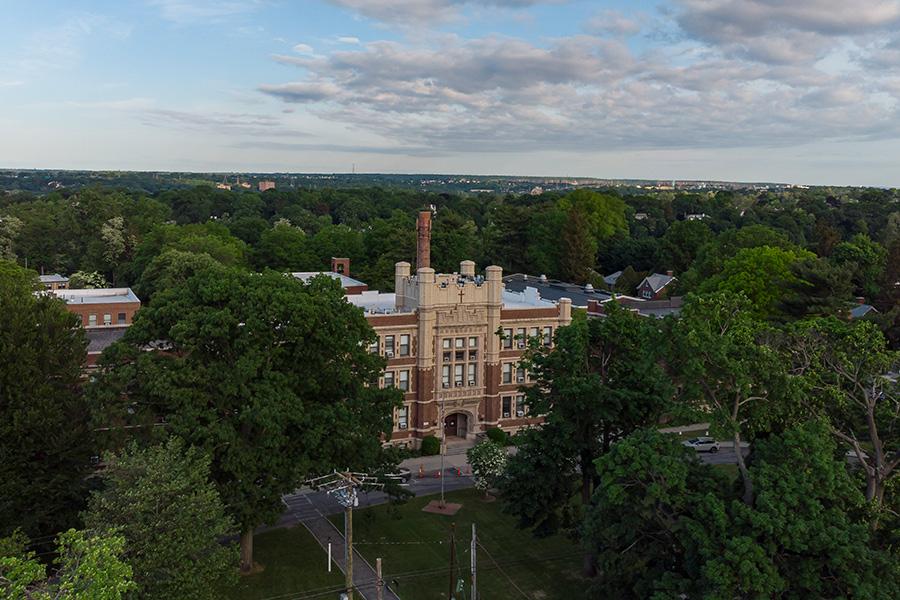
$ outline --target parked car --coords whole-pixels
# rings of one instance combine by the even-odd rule
[[[699,452],[709,452],[714,453],[719,450],[719,442],[711,437],[697,437],[683,442],[684,446],[691,448]]]

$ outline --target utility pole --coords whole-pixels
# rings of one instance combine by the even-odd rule
[[[358,506],[358,489],[379,489],[384,487],[384,480],[399,479],[393,476],[377,477],[366,474],[347,471],[341,472],[336,471],[331,474],[307,480],[306,484],[313,489],[324,489],[328,494],[333,495],[344,508],[345,534],[345,584],[347,600],[353,600],[353,508]]]
[[[456,586],[455,569],[456,556],[455,549],[455,523],[451,523],[450,532],[450,567],[449,588],[448,599],[453,600],[454,596],[454,591]]]
[[[347,598],[349,600],[353,600],[353,545],[352,530],[352,516],[353,504],[345,506],[345,521],[345,583]],[[356,501],[354,488],[354,503]]]
[[[383,600],[383,591],[382,564],[382,558],[376,558],[376,600]]]
[[[471,568],[471,600],[477,600],[476,568],[476,550],[477,546],[476,525],[473,521],[472,526],[472,536],[470,548]]]

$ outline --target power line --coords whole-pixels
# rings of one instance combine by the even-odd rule
[[[517,586],[513,580],[506,573],[499,565],[493,557],[484,547],[481,543],[476,541],[477,546],[481,548],[488,557],[497,567],[500,573],[509,581],[510,585],[522,595],[526,600],[530,600],[529,596]]]

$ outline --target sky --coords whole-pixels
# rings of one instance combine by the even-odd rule
[[[117,0],[0,0],[0,168],[52,168],[117,170],[449,173],[671,179],[706,179],[838,185],[900,186],[900,0]]]

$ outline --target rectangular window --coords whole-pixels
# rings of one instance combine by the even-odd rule
[[[526,378],[526,373],[524,367],[520,366],[516,366],[516,382],[521,383],[525,382]]]
[[[117,318],[117,323],[120,324],[126,324],[126,313],[118,313]]]
[[[444,352],[443,355],[443,362],[451,362],[452,358],[452,352]]]
[[[539,328],[537,327],[531,327],[529,333],[529,338],[537,338],[539,335]]]
[[[399,430],[407,429],[408,425],[409,407],[405,405],[397,409],[397,424]]]
[[[446,338],[442,340],[442,348],[445,349],[450,349],[452,345],[452,341],[451,338]]]
[[[470,348],[477,348],[478,346],[478,337],[469,337],[468,342],[469,349]]]
[[[443,388],[450,388],[450,365],[443,365],[442,370],[442,384]]]
[[[507,329],[503,329],[503,334],[502,347],[505,349],[511,349],[513,346],[513,329],[509,328],[505,328]]]
[[[457,361],[461,361],[465,360],[465,350],[455,351],[455,358]]]
[[[93,327],[97,325],[97,315],[95,314],[90,314],[88,324]]]
[[[410,334],[401,334],[399,340],[399,356],[408,356],[410,353]]]
[[[410,370],[403,370],[399,372],[399,389],[405,392],[409,390],[409,384]]]
[[[547,326],[543,328],[543,345],[549,347],[552,343],[552,326]]]
[[[379,348],[380,338],[376,338],[369,347],[369,352],[375,354],[379,352]]]
[[[455,346],[457,349],[461,349],[465,348],[465,344],[466,342],[465,338],[456,338],[455,341]]]
[[[526,413],[526,406],[524,401],[525,397],[524,395],[517,395],[515,398],[515,412],[517,417],[524,417]]]
[[[395,339],[393,335],[388,335],[384,337],[384,348],[385,356],[389,357],[393,357],[395,351],[394,342]]]
[[[112,315],[108,313],[103,315],[103,324],[107,326],[111,325],[112,323]]]
[[[516,340],[518,348],[522,349],[526,347],[526,328],[518,328],[516,335],[517,340]]]
[[[394,387],[395,379],[395,374],[391,371],[387,371],[384,375],[384,387],[389,388]]]
[[[462,386],[464,383],[464,372],[463,368],[464,368],[462,364],[455,364],[454,367],[454,380],[456,386]]]
[[[477,381],[477,363],[468,363],[467,368],[467,373],[468,385],[472,386],[476,385]]]
[[[502,383],[507,384],[512,383],[512,375],[513,367],[512,363],[503,363],[502,372]]]
[[[508,418],[512,415],[511,411],[512,397],[508,396],[504,396],[502,399],[502,418]]]

